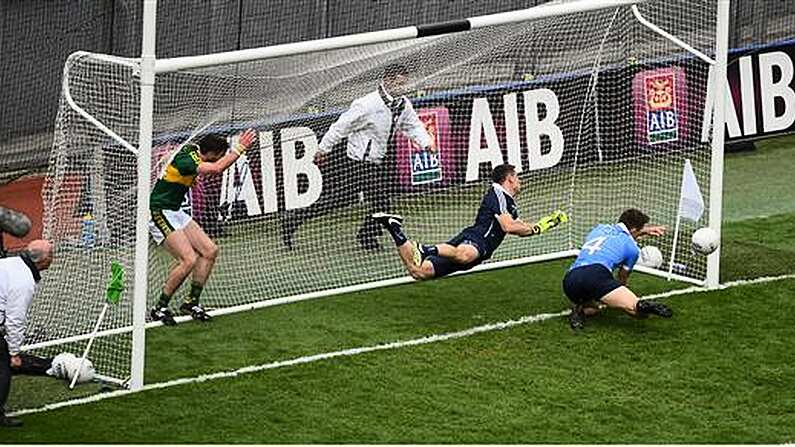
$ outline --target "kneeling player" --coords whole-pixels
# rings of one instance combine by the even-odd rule
[[[209,321],[210,317],[199,303],[199,297],[214,265],[218,252],[218,247],[192,218],[180,209],[186,194],[198,175],[213,175],[221,173],[235,162],[253,143],[257,133],[252,129],[248,129],[241,135],[237,144],[231,151],[225,138],[213,134],[202,137],[198,142],[188,142],[177,150],[153,188],[150,197],[151,220],[149,224],[150,232],[157,243],[163,245],[178,262],[170,271],[157,304],[150,312],[151,318],[167,325],[176,324],[169,306],[170,299],[189,274],[193,274],[189,295],[180,307],[181,312],[201,321]]]
[[[402,229],[402,216],[383,213],[374,213],[373,218],[387,229],[397,245],[399,254],[409,274],[415,279],[422,280],[445,276],[457,271],[468,270],[491,257],[508,233],[524,237],[539,234],[569,219],[563,211],[557,211],[542,219],[536,224],[531,226],[518,219],[518,211],[514,197],[520,190],[520,180],[511,164],[503,164],[493,169],[491,176],[493,183],[482,200],[474,224],[464,230],[448,242],[435,245],[424,245],[408,240]]]
[[[667,318],[672,317],[672,311],[663,304],[652,301],[642,301],[626,286],[629,276],[640,254],[636,240],[643,236],[659,236],[665,234],[665,227],[661,226],[648,225],[649,217],[638,209],[627,209],[621,215],[617,224],[599,224],[588,234],[577,258],[565,275],[563,281],[564,292],[574,306],[569,317],[570,326],[575,330],[583,327],[586,315],[592,315],[598,312],[598,303],[625,311],[629,315],[642,318],[652,314]],[[616,267],[619,267],[616,280],[612,273]]]

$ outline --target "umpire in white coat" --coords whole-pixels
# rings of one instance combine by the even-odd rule
[[[346,159],[342,166],[334,170],[334,175],[346,177],[337,184],[352,189],[354,194],[362,193],[365,202],[369,208],[357,234],[358,243],[365,249],[372,250],[380,247],[376,239],[382,230],[369,215],[377,211],[390,212],[392,191],[395,187],[396,167],[390,157],[394,157],[394,134],[399,130],[423,149],[432,149],[431,138],[416,113],[410,101],[404,94],[408,76],[408,68],[399,64],[392,64],[385,67],[382,81],[375,91],[353,101],[349,109],[332,124],[321,140],[315,159],[315,164],[322,165],[335,146],[347,137]],[[303,220],[315,213],[310,212],[283,228],[283,239],[289,249],[292,245],[292,235]]]
[[[40,279],[40,271],[47,269],[51,264],[53,253],[53,247],[50,242],[43,240],[34,240],[28,244],[27,249],[18,256],[0,259],[0,427],[11,427],[23,425],[20,420],[5,416],[5,406],[10,389],[11,379],[11,367],[17,368],[21,366],[22,361],[19,355],[21,347],[24,342],[28,310],[31,304],[36,287]]]

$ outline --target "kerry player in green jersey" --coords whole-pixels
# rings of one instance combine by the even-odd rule
[[[167,325],[176,325],[173,315],[168,306],[172,296],[189,274],[193,275],[189,294],[180,308],[181,313],[191,315],[195,320],[208,321],[210,317],[199,303],[199,297],[216,260],[219,249],[196,222],[180,208],[188,189],[195,184],[198,175],[218,175],[229,167],[247,150],[251,147],[256,137],[256,131],[249,129],[240,136],[236,145],[230,151],[228,141],[220,136],[211,134],[187,143],[180,147],[168,162],[150,195],[150,206],[151,218],[148,229],[156,242],[163,245],[178,262],[170,271],[157,304],[150,311],[151,318]]]

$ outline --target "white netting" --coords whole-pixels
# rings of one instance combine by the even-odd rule
[[[517,199],[521,217],[530,222],[558,207],[569,212],[573,222],[537,238],[508,237],[488,263],[565,252],[579,247],[587,231],[598,222],[614,222],[625,207],[641,207],[656,222],[674,227],[683,161],[690,159],[708,202],[710,146],[701,140],[708,65],[641,25],[627,6],[416,40],[365,46],[156,76],[153,165],[197,132],[217,132],[231,137],[252,126],[260,131],[259,145],[220,178],[201,178],[189,197],[192,216],[221,247],[219,258],[201,299],[205,305],[220,308],[405,276],[388,235],[376,236],[383,249],[364,250],[359,232],[366,214],[387,208],[405,216],[408,236],[428,243],[445,241],[473,222],[492,164],[506,160],[520,167],[524,188]],[[31,316],[33,343],[88,333],[101,306],[111,260],[119,260],[132,278],[135,210],[136,156],[83,119],[62,97],[50,170],[45,189],[47,234],[59,243],[54,264]],[[318,167],[311,161],[320,139],[354,99],[375,91],[385,66],[396,62],[408,67],[412,103],[432,135],[438,155],[418,153],[402,135],[391,141],[381,167],[348,160],[344,141],[336,146],[325,164]],[[69,59],[65,78],[75,102],[127,141],[137,142],[139,80],[132,67],[90,54]],[[714,52],[716,0],[643,2],[639,8],[645,17],[708,55]],[[129,335],[105,337],[92,356],[98,372],[124,379],[129,373]],[[695,224],[684,224],[676,261],[678,273],[697,279],[705,276],[705,261],[690,254],[686,246]],[[149,305],[157,299],[172,260],[164,250],[150,245]],[[130,286],[119,307],[112,308],[103,330],[129,327],[132,307]],[[668,259],[671,235],[654,242]],[[185,285],[174,298],[175,306],[188,291]],[[388,201],[376,192],[388,190]],[[657,94],[650,107],[649,92]]]

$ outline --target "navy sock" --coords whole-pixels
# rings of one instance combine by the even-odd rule
[[[401,226],[397,224],[392,224],[387,226],[388,231],[392,237],[397,247],[399,247],[406,243],[408,239],[404,233]]]

